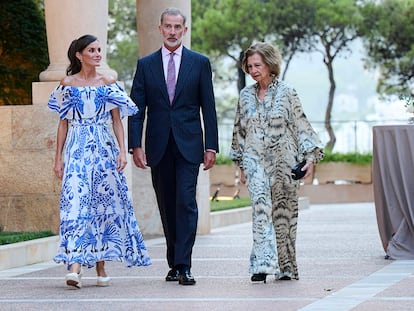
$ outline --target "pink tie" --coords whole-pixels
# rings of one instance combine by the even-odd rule
[[[167,74],[167,88],[170,101],[170,104],[172,104],[174,96],[176,83],[176,79],[174,58],[173,57],[175,53],[170,53],[170,58],[168,63]]]

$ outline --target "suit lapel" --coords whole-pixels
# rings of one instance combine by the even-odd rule
[[[169,103],[169,99],[165,78],[163,66],[161,49],[159,49],[159,51],[155,54],[151,61],[151,65],[150,67],[153,73],[154,78],[153,79],[154,82],[158,82],[158,85],[160,89],[161,95],[162,93],[165,98],[168,104]]]
[[[173,98],[178,98],[180,92],[184,89],[185,83],[186,78],[189,76],[189,72],[191,69],[193,64],[193,60],[191,55],[185,47],[183,47],[181,61],[175,92],[175,97]]]

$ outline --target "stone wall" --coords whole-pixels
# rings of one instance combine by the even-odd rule
[[[304,197],[308,197],[310,204],[326,204],[349,203],[370,202],[374,202],[373,188],[373,184],[364,184],[360,183],[348,184],[337,184],[327,183],[329,184],[312,185],[306,184],[301,186],[299,191],[299,195]]]
[[[54,146],[57,124],[57,119],[52,117],[51,113],[47,109],[45,103],[34,102],[33,105],[23,106],[0,106],[0,225],[1,229],[11,231],[50,230],[57,232],[59,221],[59,197],[60,181],[53,175]],[[50,86],[50,90],[57,84],[53,82]]]

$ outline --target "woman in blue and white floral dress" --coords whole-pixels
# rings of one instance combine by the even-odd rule
[[[98,286],[107,286],[110,279],[107,275],[104,266],[105,261],[125,261],[126,266],[146,266],[151,264],[135,215],[123,170],[127,164],[124,140],[124,129],[121,121],[123,117],[137,113],[138,109],[125,92],[112,77],[98,73],[96,69],[102,58],[99,42],[95,36],[85,35],[72,42],[68,51],[70,64],[67,70],[68,75],[52,93],[48,105],[50,109],[59,113],[60,119],[57,132],[57,145],[54,169],[55,175],[62,180],[62,187],[60,203],[60,248],[54,259],[57,263],[66,263],[69,271],[66,277],[66,285],[81,288],[81,266],[96,267]],[[107,126],[112,123],[113,131]]]

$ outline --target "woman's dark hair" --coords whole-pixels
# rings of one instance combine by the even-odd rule
[[[77,39],[73,40],[69,47],[67,54],[70,62],[70,64],[67,69],[66,72],[67,75],[72,75],[77,73],[80,72],[82,66],[80,60],[76,57],[76,53],[79,52],[81,53],[88,45],[97,40],[97,37],[87,34],[88,35],[84,35]]]

